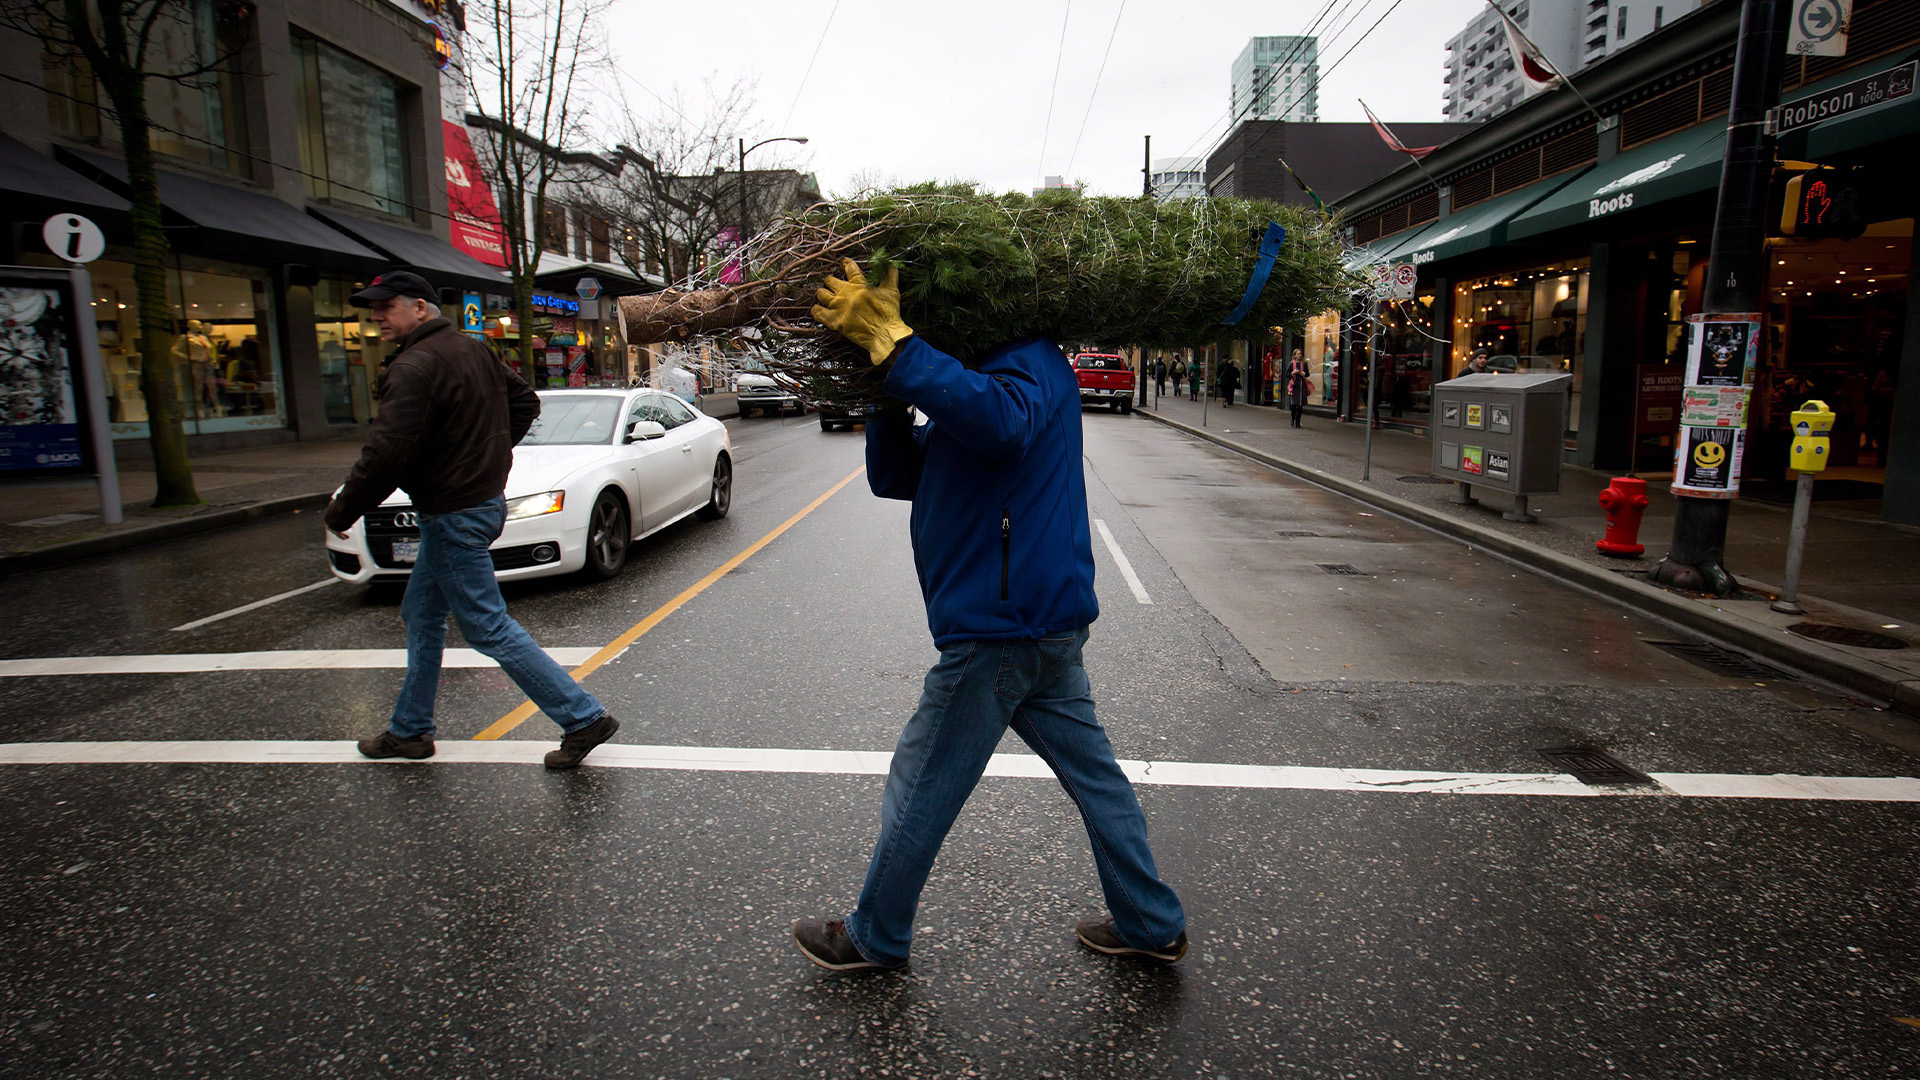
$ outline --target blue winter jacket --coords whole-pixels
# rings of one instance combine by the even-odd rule
[[[998,349],[971,371],[915,336],[896,353],[884,387],[888,394],[919,409],[930,421],[916,428],[903,408],[868,418],[867,457],[870,486],[878,497],[912,500],[911,535],[929,623],[937,648],[974,640],[1032,639],[1082,628],[1098,617],[1082,455],[1081,408],[1076,374],[1057,345],[1038,339]]]

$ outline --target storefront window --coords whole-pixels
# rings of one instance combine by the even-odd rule
[[[1380,313],[1381,379],[1376,406],[1378,416],[1424,422],[1430,411],[1433,357],[1432,324],[1433,295],[1427,293],[1409,302],[1384,304]]]
[[[368,207],[398,216],[409,217],[411,200],[406,167],[409,151],[401,118],[403,86],[394,76],[313,39],[296,35],[292,41],[299,68],[299,137],[302,167],[308,175],[308,193],[316,198]]]
[[[173,352],[175,406],[185,432],[190,435],[286,427],[280,359],[273,345],[271,302],[265,273],[251,268],[183,257],[166,275],[176,337]],[[142,388],[137,296],[131,264],[105,258],[90,264],[94,291],[93,308],[109,393],[109,417],[115,439],[146,438],[148,407]],[[35,255],[26,260],[39,265],[54,265],[50,258]]]
[[[204,74],[181,79],[149,78],[144,84],[146,110],[153,124],[149,132],[153,151],[239,175],[249,172],[245,98],[233,62],[245,40],[245,26],[233,15],[240,7],[216,4],[211,0],[189,0],[160,8],[146,53],[162,59],[155,71],[209,69]],[[85,61],[42,54],[52,126],[62,133],[90,140],[102,136],[101,94]],[[115,137],[110,118],[105,125]]]
[[[361,312],[350,304],[349,299],[364,283],[334,278],[323,278],[314,289],[315,327],[326,416],[329,424],[367,424],[377,413],[378,372],[389,351],[372,322],[361,320]]]
[[[1477,349],[1489,351],[1491,372],[1563,373],[1572,375],[1567,422],[1567,435],[1577,432],[1584,371],[1583,361],[1589,280],[1585,259],[1462,283],[1455,287],[1451,359],[1454,377],[1465,373],[1467,362]]]
[[[1312,399],[1328,405],[1337,405],[1339,392],[1339,354],[1342,313],[1336,309],[1330,309],[1308,319],[1305,325],[1302,348],[1311,371],[1314,388]]]

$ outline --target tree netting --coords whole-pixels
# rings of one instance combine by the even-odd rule
[[[1044,336],[1064,346],[1191,346],[1268,327],[1299,324],[1308,316],[1341,304],[1356,282],[1341,264],[1341,243],[1332,221],[1319,213],[1260,200],[1201,199],[1159,202],[1143,198],[1086,197],[1069,190],[1034,195],[985,195],[970,186],[921,185],[818,206],[777,223],[745,246],[746,280],[723,284],[720,266],[676,289],[621,300],[629,342],[682,342],[722,335],[757,339],[768,367],[791,378],[811,403],[853,410],[881,400],[881,377],[863,351],[813,321],[808,313],[822,279],[853,257],[876,282],[889,266],[901,267],[902,317],[929,343],[965,361],[1019,340]],[[1217,325],[1238,304],[1253,272],[1267,222],[1278,221],[1288,231],[1263,292],[1235,331]]]

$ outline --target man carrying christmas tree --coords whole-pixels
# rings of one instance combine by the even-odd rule
[[[899,968],[907,963],[918,899],[944,839],[1009,725],[1048,764],[1083,815],[1110,916],[1078,921],[1077,939],[1095,951],[1173,964],[1188,948],[1180,899],[1158,876],[1138,800],[1097,720],[1081,653],[1097,609],[1084,477],[1079,392],[1073,369],[1055,344],[1039,338],[998,348],[971,370],[916,336],[901,318],[897,267],[876,287],[854,262],[844,261],[845,280],[829,276],[812,316],[888,366],[884,390],[901,405],[867,419],[867,472],[875,495],[912,501],[911,535],[929,622],[940,657],[925,679],[921,701],[898,741],[885,787],[880,832],[857,907],[845,920],[804,919],[794,925],[795,941],[810,961],[834,971]],[[917,408],[930,422],[916,427],[906,406]]]

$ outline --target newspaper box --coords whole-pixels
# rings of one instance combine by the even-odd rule
[[[1455,481],[1454,501],[1467,503],[1481,490],[1513,495],[1513,508],[1502,514],[1510,520],[1534,522],[1526,503],[1528,495],[1556,493],[1560,488],[1561,453],[1572,380],[1569,374],[1527,373],[1470,374],[1435,385],[1433,395],[1433,475]]]

